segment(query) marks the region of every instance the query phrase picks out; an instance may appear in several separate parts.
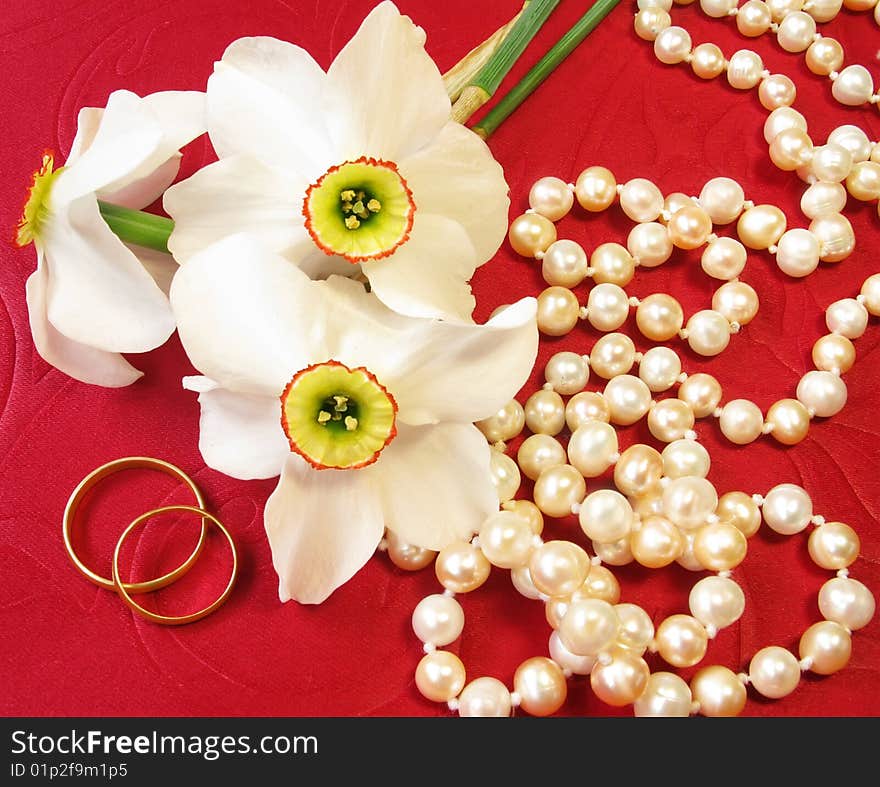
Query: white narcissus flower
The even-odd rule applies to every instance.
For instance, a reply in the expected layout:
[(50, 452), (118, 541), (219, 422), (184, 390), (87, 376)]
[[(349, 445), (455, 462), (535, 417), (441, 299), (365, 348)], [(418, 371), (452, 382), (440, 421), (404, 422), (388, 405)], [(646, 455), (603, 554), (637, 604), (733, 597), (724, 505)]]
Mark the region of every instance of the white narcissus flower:
[(535, 299), (524, 298), (483, 325), (406, 317), (391, 311), (354, 280), (336, 276), (317, 282), (248, 235), (236, 235), (219, 242), (181, 266), (171, 287), (171, 300), (183, 346), (203, 377), (185, 378), (184, 386), (201, 394), (200, 452), (209, 466), (240, 479), (282, 476), (265, 509), (265, 524), (283, 599), (317, 604), (357, 572), (374, 552), (386, 526), (408, 543), (436, 550), (479, 529), (485, 517), (499, 508), (489, 469), (489, 445), (472, 422), (496, 412), (514, 396), (531, 372), (538, 346)]
[(207, 85), (208, 133), (220, 159), (168, 191), (163, 204), (177, 224), (168, 245), (181, 264), (216, 240), (239, 231), (256, 233), (272, 250), (295, 263), (314, 278), (363, 273), (377, 297), (394, 310), (407, 315), (470, 320), (475, 303), (468, 283), (476, 267), (491, 258), (506, 235), (509, 198), (502, 170), (480, 137), (450, 119), (450, 103), (438, 68), (424, 50), (425, 33), (390, 2), (383, 2), (371, 12), (325, 73), (304, 49), (271, 37), (243, 38), (229, 45)]
[(178, 150), (205, 131), (205, 94), (196, 92), (163, 92), (141, 97), (122, 89), (111, 94), (105, 109), (86, 107), (79, 112), (77, 134), (65, 165), (56, 171), (52, 155), (47, 153), (35, 177), (18, 226), (16, 241), (20, 247), (33, 242), (37, 252), (37, 269), (27, 280), (26, 291), (31, 329), (36, 349), (47, 362), (79, 381), (110, 387), (126, 386), (143, 375), (118, 353), (140, 353), (165, 343), (175, 327), (166, 292), (176, 264), (170, 255), (125, 245), (110, 229), (99, 212), (99, 200), (139, 210), (157, 199), (176, 177), (181, 157)]

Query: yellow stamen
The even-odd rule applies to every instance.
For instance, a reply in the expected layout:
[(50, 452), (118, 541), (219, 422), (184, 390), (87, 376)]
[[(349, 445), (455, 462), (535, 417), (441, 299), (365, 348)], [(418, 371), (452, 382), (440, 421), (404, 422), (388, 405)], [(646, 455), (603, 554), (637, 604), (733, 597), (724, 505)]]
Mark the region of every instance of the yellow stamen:
[(353, 216), (348, 216), (345, 220), (345, 225), (348, 229), (352, 230), (356, 229), (360, 226), (360, 222), (357, 217)]
[(351, 432), (356, 430), (358, 426), (358, 420), (351, 416), (347, 416), (344, 422), (346, 430)]
[(317, 418), (317, 422), (322, 425), (323, 425), (330, 421), (332, 416), (329, 412), (323, 410), (319, 412)]
[(336, 412), (346, 412), (348, 408), (348, 397), (339, 395), (332, 396), (336, 403), (334, 408)]
[(373, 198), (374, 199), (370, 199), (366, 206), (370, 212), (377, 213), (381, 211), (381, 203), (377, 199)]
[(354, 191), (350, 189), (346, 189), (348, 190), (343, 190), (340, 194), (341, 201), (350, 203), (354, 200), (356, 195)]

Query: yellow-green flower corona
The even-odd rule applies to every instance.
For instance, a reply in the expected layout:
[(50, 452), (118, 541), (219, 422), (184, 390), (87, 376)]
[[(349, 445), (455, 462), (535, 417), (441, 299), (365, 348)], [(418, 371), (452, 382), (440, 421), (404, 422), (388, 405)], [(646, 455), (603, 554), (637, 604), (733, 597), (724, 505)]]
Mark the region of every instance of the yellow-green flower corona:
[(64, 168), (54, 169), (54, 155), (48, 152), (43, 155), (41, 166), (33, 175), (33, 179), (16, 230), (15, 242), (20, 247), (25, 247), (39, 237), (41, 227), (48, 213), (51, 189), (54, 181)]

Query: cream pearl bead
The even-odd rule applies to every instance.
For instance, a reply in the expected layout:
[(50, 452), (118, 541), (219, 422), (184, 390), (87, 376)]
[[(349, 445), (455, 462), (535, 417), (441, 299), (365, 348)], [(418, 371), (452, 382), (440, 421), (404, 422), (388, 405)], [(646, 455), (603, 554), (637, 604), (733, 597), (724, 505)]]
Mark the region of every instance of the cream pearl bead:
[(543, 516), (535, 504), (529, 500), (510, 500), (501, 505), (503, 509), (514, 513), (526, 522), (534, 535), (539, 535), (542, 533), (544, 526)]
[(642, 518), (655, 515), (661, 515), (663, 510), (662, 505), (662, 487), (658, 485), (648, 490), (640, 496), (631, 496), (629, 500), (636, 516)]
[(782, 272), (793, 277), (803, 277), (809, 275), (817, 268), (820, 258), (820, 248), (819, 239), (812, 233), (807, 230), (798, 228), (787, 231), (779, 238), (776, 256), (776, 263)]
[(649, 568), (662, 568), (673, 562), (681, 555), (684, 545), (683, 537), (680, 530), (668, 519), (662, 516), (648, 516), (635, 526), (632, 532), (630, 542), (630, 548), (634, 558), (639, 564)]
[[(621, 208), (630, 219), (637, 222), (653, 222), (659, 217), (662, 210), (664, 201), (662, 193), (655, 184), (645, 178), (635, 178), (623, 185), (619, 195)], [(655, 52), (661, 39), (665, 41), (679, 34), (675, 30), (688, 34), (680, 28), (673, 27), (663, 31), (655, 43)]]
[(634, 716), (639, 717), (686, 717), (690, 715), (692, 699), (691, 690), (683, 679), (673, 673), (660, 671), (651, 674), (644, 692), (634, 701)]
[(593, 550), (596, 555), (603, 563), (614, 566), (623, 566), (633, 562), (634, 558), (631, 551), (629, 536), (618, 541), (609, 543), (591, 542)]
[(667, 226), (669, 236), (674, 246), (681, 249), (690, 250), (695, 249), (705, 244), (713, 228), (710, 216), (703, 208), (694, 205), (684, 207), (678, 210), (670, 219)]
[(758, 37), (767, 32), (772, 21), (772, 17), (768, 6), (760, 0), (749, 0), (738, 9), (736, 21), (739, 32), (743, 35), (749, 37)]
[(827, 76), (831, 73), (840, 70), (844, 61), (844, 51), (840, 43), (835, 39), (827, 37), (822, 37), (811, 44), (807, 50), (805, 58), (807, 66), (812, 73), (822, 76)]
[(860, 292), (864, 300), (863, 304), (871, 315), (876, 316), (880, 316), (880, 274), (874, 274), (866, 279), (862, 285)]
[(784, 50), (794, 53), (805, 51), (811, 44), (816, 33), (816, 22), (812, 17), (801, 11), (788, 14), (782, 19), (777, 30), (777, 41)]
[(763, 519), (772, 530), (783, 535), (790, 535), (800, 532), (806, 528), (813, 514), (812, 500), (803, 488), (793, 484), (786, 483), (775, 486), (765, 495), (762, 507)]
[(744, 560), (747, 550), (747, 543), (746, 538), (740, 530), (731, 524), (723, 522), (717, 522), (703, 526), (696, 531), (693, 546), (694, 557), (707, 569), (714, 571), (729, 571), (736, 567)]
[(808, 541), (808, 549), (811, 559), (821, 568), (832, 570), (838, 570), (849, 567), (857, 558), (860, 552), (860, 540), (856, 532), (849, 526), (841, 522), (826, 522), (813, 530)]
[(859, 201), (873, 201), (880, 198), (880, 163), (872, 161), (865, 161), (854, 164), (846, 178), (846, 187), (849, 194)]
[(422, 599), (415, 608), (412, 615), (412, 626), (416, 635), (423, 643), (444, 646), (458, 639), (464, 627), (464, 613), (458, 602), (452, 597), (440, 594), (433, 594)]
[(394, 565), (403, 570), (410, 571), (417, 571), (423, 569), (433, 561), (438, 552), (406, 543), (395, 533), (389, 530), (386, 534), (387, 554)]
[(619, 451), (617, 433), (615, 429), (607, 423), (599, 421), (589, 421), (576, 429), (572, 434), (569, 440), (567, 450), (569, 463), (574, 467), (586, 478), (596, 477), (602, 474), (614, 463)]
[(660, 33), (671, 25), (671, 18), (668, 12), (661, 8), (647, 8), (639, 11), (635, 18), (634, 26), (636, 34), (644, 40), (653, 42)]
[(720, 629), (730, 626), (741, 617), (745, 609), (745, 596), (740, 586), (728, 577), (708, 576), (698, 581), (691, 590), (689, 596), (689, 608), (692, 615), (705, 626), (711, 626)]
[[(545, 601), (545, 617), (548, 623), (554, 630), (558, 628), (571, 602), (571, 598), (550, 598)], [(539, 598), (543, 597), (539, 594)]]
[(525, 597), (534, 600), (538, 600), (541, 596), (540, 592), (534, 587), (527, 566), (520, 566), (510, 570), (510, 574), (512, 583), (517, 591)]
[(592, 279), (597, 284), (608, 283), (615, 284), (622, 287), (627, 285), (633, 279), (635, 268), (635, 262), (629, 251), (621, 245), (613, 243), (604, 243), (597, 247), (590, 256), (590, 266), (593, 270)]
[(852, 155), (847, 149), (837, 144), (831, 143), (814, 148), (813, 154), (808, 171), (820, 181), (829, 182), (838, 182), (844, 180), (850, 172), (853, 166)]
[(832, 94), (839, 103), (849, 106), (859, 106), (869, 101), (873, 92), (873, 79), (870, 72), (862, 65), (850, 65), (841, 70), (837, 78), (832, 82)]
[(745, 90), (753, 88), (760, 82), (764, 68), (762, 60), (758, 54), (750, 50), (743, 49), (734, 53), (729, 60), (727, 71), (727, 81), (733, 88)]
[(463, 690), (458, 699), (459, 703), (458, 712), (461, 717), (510, 717), (512, 706), (509, 689), (500, 681), (491, 677), (481, 677), (470, 682)]
[(866, 11), (875, 8), (878, 0), (843, 0), (843, 5), (848, 9), (855, 11)]
[(823, 617), (838, 623), (852, 630), (858, 630), (867, 625), (873, 617), (876, 609), (875, 600), (870, 590), (862, 583), (850, 577), (834, 577), (825, 583), (820, 590), (818, 598), (818, 606)]
[(617, 183), (611, 171), (604, 167), (598, 166), (591, 166), (580, 173), (575, 184), (575, 196), (582, 207), (591, 212), (599, 212), (608, 208), (614, 201), (617, 195)]
[(736, 0), (700, 0), (700, 6), (706, 15), (713, 18), (720, 18), (727, 17), (732, 9), (736, 7)]
[(749, 285), (740, 281), (732, 281), (724, 284), (717, 289), (712, 298), (712, 308), (720, 313), (730, 322), (737, 322), (742, 325), (748, 324), (756, 316), (759, 306), (759, 300), (756, 291)]
[(620, 625), (616, 643), (618, 647), (626, 649), (638, 655), (642, 655), (649, 646), (655, 634), (653, 622), (645, 610), (635, 604), (627, 603), (614, 606)]
[(543, 216), (553, 222), (560, 220), (571, 210), (574, 199), (573, 191), (566, 182), (556, 177), (548, 176), (536, 180), (529, 193), (529, 205), (536, 213)]
[(609, 333), (596, 341), (589, 356), (589, 367), (600, 377), (607, 380), (630, 371), (635, 361), (635, 345), (629, 337), (621, 333)]
[(699, 714), (709, 717), (731, 717), (736, 716), (744, 709), (747, 698), (747, 690), (736, 674), (726, 667), (714, 665), (699, 670), (691, 680), (690, 686), (694, 699), (699, 705)]
[(555, 354), (550, 358), (545, 367), (545, 381), (553, 386), (553, 390), (559, 394), (566, 395), (572, 395), (584, 389), (589, 377), (589, 366), (582, 356), (576, 353), (564, 351)]
[(707, 181), (700, 192), (699, 203), (709, 215), (713, 224), (727, 224), (735, 220), (742, 211), (745, 198), (741, 185), (731, 178), (723, 177), (716, 177)]
[(697, 441), (690, 439), (680, 439), (669, 443), (664, 449), (661, 454), (663, 462), (663, 475), (671, 479), (692, 476), (705, 478), (710, 468), (710, 458), (707, 450)]
[(562, 642), (557, 631), (553, 631), (549, 639), (548, 648), (552, 660), (558, 664), (563, 670), (567, 670), (576, 675), (588, 675), (595, 665), (597, 661), (597, 657), (593, 655), (582, 656), (571, 653)]
[(774, 74), (761, 80), (758, 91), (760, 103), (768, 110), (772, 110), (782, 106), (789, 106), (795, 101), (797, 94), (795, 83), (788, 77), (781, 74)]
[(755, 534), (760, 527), (762, 517), (760, 508), (750, 495), (737, 491), (732, 491), (722, 495), (716, 508), (716, 514), (720, 521), (732, 524), (748, 538)]
[(847, 629), (837, 623), (830, 621), (821, 621), (810, 626), (804, 633), (799, 642), (799, 654), (801, 658), (810, 660), (810, 671), (822, 675), (832, 674), (844, 668), (848, 663), (850, 659), (852, 648), (851, 636)]
[(677, 382), (681, 373), (681, 361), (677, 353), (669, 348), (660, 346), (650, 348), (643, 356), (639, 364), (639, 376), (652, 392), (658, 392), (667, 390)]
[(768, 646), (757, 652), (750, 662), (748, 675), (751, 684), (760, 694), (771, 699), (777, 699), (786, 696), (795, 690), (800, 680), (800, 667), (798, 661), (792, 653), (784, 648), (777, 646)]
[(627, 248), (634, 260), (644, 267), (657, 267), (669, 259), (673, 250), (673, 242), (666, 227), (657, 222), (645, 222), (636, 225), (630, 232), (627, 239)]
[(583, 599), (570, 602), (558, 628), (558, 634), (563, 645), (575, 655), (595, 655), (613, 643), (618, 636), (619, 621), (613, 606), (602, 599)]
[(800, 11), (804, 4), (804, 0), (767, 0), (768, 7), (770, 11), (773, 21), (779, 23), (788, 15)]
[(690, 407), (684, 402), (676, 398), (670, 398), (659, 402), (649, 410), (647, 420), (649, 430), (654, 437), (662, 442), (667, 443), (681, 439), (693, 429), (694, 423), (694, 414)]
[(664, 203), (664, 211), (659, 220), (662, 223), (666, 224), (666, 213), (670, 217), (681, 208), (695, 205), (696, 203), (694, 198), (682, 192), (673, 192), (665, 196)]
[(602, 421), (607, 423), (610, 419), (610, 409), (604, 397), (599, 392), (582, 392), (574, 396), (566, 403), (565, 414), (567, 426), (572, 433), (581, 426), (591, 421)]
[(766, 421), (771, 428), (770, 435), (778, 442), (784, 445), (794, 445), (802, 441), (808, 433), (810, 422), (809, 412), (797, 399), (783, 399), (774, 403), (767, 412)]
[(586, 254), (581, 245), (572, 240), (564, 239), (555, 242), (548, 248), (542, 260), (542, 275), (547, 284), (553, 286), (559, 286), (571, 289), (577, 286), (586, 278), (588, 270), (588, 262)]
[(511, 400), (495, 414), (476, 423), (477, 428), (482, 432), (490, 443), (511, 440), (520, 434), (525, 424), (525, 414), (522, 406), (517, 400)]
[(833, 373), (824, 371), (810, 371), (803, 376), (797, 386), (797, 399), (810, 411), (818, 417), (830, 417), (836, 414), (845, 406), (847, 399), (847, 391), (845, 383)]
[(704, 571), (702, 564), (697, 560), (693, 552), (694, 537), (695, 533), (692, 531), (682, 531), (683, 542), (684, 546), (682, 552), (676, 560), (676, 563), (689, 571), (696, 572), (700, 572)]
[(532, 551), (534, 534), (526, 521), (511, 511), (500, 511), (491, 515), (484, 521), (479, 534), (481, 550), (490, 563), (498, 567), (511, 569), (526, 564)]
[(564, 704), (567, 694), (566, 680), (561, 668), (549, 658), (536, 657), (524, 661), (517, 669), (514, 676), (514, 689), (521, 698), (520, 707), (528, 714), (541, 717), (553, 714)]
[(692, 69), (695, 75), (702, 79), (712, 79), (723, 73), (725, 65), (725, 60), (722, 51), (717, 45), (709, 43), (703, 43), (694, 48), (692, 55), (691, 64)]
[(648, 411), (651, 401), (651, 393), (646, 384), (637, 377), (630, 375), (620, 375), (610, 380), (606, 385), (603, 394), (609, 406), (611, 423), (618, 425), (630, 425), (641, 419)]
[(590, 291), (587, 303), (587, 319), (594, 328), (603, 332), (614, 331), (626, 321), (629, 311), (628, 297), (625, 291), (617, 285), (608, 283), (595, 285)]
[(581, 529), (594, 543), (614, 543), (629, 536), (634, 518), (632, 507), (625, 497), (615, 490), (603, 489), (590, 493), (582, 502), (578, 516)]
[(569, 541), (555, 540), (545, 542), (533, 550), (528, 565), (533, 584), (540, 592), (552, 597), (566, 597), (582, 586), (591, 568), (590, 559), (586, 552), (579, 546)]
[(703, 418), (713, 413), (718, 406), (722, 395), (722, 389), (716, 378), (706, 373), (698, 373), (689, 376), (680, 386), (678, 392), (678, 397), (689, 404), (697, 418)]
[(643, 694), (650, 678), (650, 670), (644, 659), (619, 648), (611, 654), (611, 660), (607, 663), (598, 662), (591, 673), (590, 680), (594, 694), (602, 701), (611, 706), (620, 707), (633, 703)]
[(759, 437), (762, 432), (764, 421), (760, 408), (751, 401), (744, 399), (735, 399), (724, 405), (719, 420), (719, 426), (725, 437), (733, 443), (739, 445), (749, 444)]
[(662, 474), (663, 466), (661, 455), (652, 447), (642, 444), (635, 444), (626, 449), (615, 464), (613, 480), (615, 485), (621, 493), (629, 497), (638, 497), (643, 495), (658, 486)]
[[(821, 215), (829, 213), (839, 213), (845, 207), (847, 199), (847, 192), (841, 184), (835, 183), (817, 182), (808, 187), (802, 196), (800, 203), (801, 210), (807, 218), (814, 219)], [(807, 230), (796, 230), (801, 233)], [(816, 255), (818, 261), (818, 250)]]
[(425, 655), (418, 664), (415, 675), (416, 686), (422, 695), (428, 699), (437, 702), (445, 702), (457, 696), (464, 686), (466, 679), (466, 673), (464, 665), (456, 655), (446, 651), (435, 651)]
[(812, 349), (812, 361), (818, 370), (840, 373), (844, 373), (850, 369), (855, 361), (855, 349), (851, 341), (844, 336), (836, 334), (831, 334), (818, 338)]
[(690, 667), (701, 661), (705, 654), (708, 643), (707, 631), (702, 624), (692, 616), (679, 614), (668, 617), (659, 626), (656, 633), (655, 640), (659, 655), (670, 664), (677, 667)]
[(712, 310), (701, 310), (690, 317), (686, 325), (688, 346), (699, 355), (708, 356), (714, 356), (720, 354), (728, 346), (730, 339), (730, 326), (727, 320), (719, 312)]
[(534, 257), (537, 252), (544, 252), (557, 238), (556, 226), (547, 218), (536, 213), (527, 213), (520, 216), (513, 221), (508, 232), (508, 238), (515, 252), (523, 256)]
[(522, 442), (517, 453), (517, 462), (523, 474), (533, 482), (547, 468), (566, 463), (566, 451), (559, 441), (550, 435), (542, 434), (533, 434)]
[(872, 144), (863, 130), (856, 125), (846, 124), (836, 128), (829, 134), (827, 142), (840, 145), (849, 150), (855, 163), (870, 159), (872, 149)]
[(795, 128), (791, 128), (781, 131), (770, 144), (769, 154), (772, 161), (778, 168), (787, 171), (793, 171), (810, 163), (812, 159), (814, 151), (812, 140), (805, 131)]
[(764, 138), (768, 145), (772, 142), (775, 137), (783, 130), (791, 128), (798, 128), (804, 131), (808, 128), (806, 120), (802, 114), (796, 110), (790, 107), (780, 107), (771, 112), (765, 122), (763, 129)]
[(572, 507), (575, 503), (579, 504), (586, 495), (586, 485), (583, 477), (572, 465), (559, 465), (544, 470), (535, 482), (533, 497), (536, 504), (543, 514), (551, 517), (558, 518), (570, 515)]
[(560, 336), (569, 333), (578, 322), (580, 306), (576, 297), (568, 288), (556, 286), (551, 286), (542, 291), (537, 298), (537, 324), (540, 331), (548, 336)]
[(677, 335), (682, 326), (684, 318), (682, 307), (676, 299), (664, 293), (654, 293), (641, 300), (636, 309), (636, 323), (641, 333), (650, 340), (660, 342), (669, 340)]
[(595, 598), (603, 600), (613, 605), (618, 603), (620, 599), (620, 586), (615, 576), (605, 567), (600, 565), (592, 567), (585, 583), (573, 596), (573, 600), (579, 600), (587, 598)]
[(526, 402), (524, 409), (526, 426), (534, 433), (540, 434), (555, 435), (562, 431), (565, 424), (565, 406), (561, 396), (555, 391), (542, 388), (531, 395)]
[[(750, 248), (759, 250), (766, 249), (777, 242), (785, 231), (787, 222), (785, 215), (777, 206), (764, 204), (756, 206), (745, 211), (741, 216), (737, 225), (737, 233), (744, 245)], [(782, 134), (789, 134), (785, 130)]]
[(687, 530), (698, 528), (705, 524), (707, 519), (715, 510), (718, 500), (717, 493), (714, 486), (707, 479), (695, 477), (682, 477), (671, 481), (663, 491), (663, 514), (678, 527)]
[(659, 33), (654, 41), (654, 52), (657, 59), (664, 64), (675, 64), (684, 61), (690, 53), (692, 44), (691, 36), (685, 29), (678, 26), (670, 26)]
[(857, 300), (853, 298), (846, 298), (834, 302), (825, 309), (826, 324), (830, 332), (843, 336), (849, 339), (856, 339), (862, 336), (867, 328), (868, 320), (868, 313), (864, 306)]
[(850, 255), (855, 247), (855, 238), (853, 229), (849, 221), (845, 216), (838, 214), (824, 214), (814, 219), (811, 223), (809, 229), (818, 239), (820, 244), (820, 260), (828, 262), (837, 262), (844, 259)]
[(813, 18), (819, 23), (823, 23), (828, 22), (838, 15), (842, 7), (842, 0), (811, 0), (808, 11)]
[(521, 475), (518, 467), (512, 458), (492, 448), (490, 452), (490, 475), (500, 503), (504, 503), (515, 496), (521, 484)]
[(475, 590), (483, 585), (488, 578), (491, 570), (491, 565), (481, 550), (467, 542), (459, 541), (447, 545), (437, 556), (435, 564), (435, 573), (438, 580), (447, 590), (456, 593), (466, 593)]

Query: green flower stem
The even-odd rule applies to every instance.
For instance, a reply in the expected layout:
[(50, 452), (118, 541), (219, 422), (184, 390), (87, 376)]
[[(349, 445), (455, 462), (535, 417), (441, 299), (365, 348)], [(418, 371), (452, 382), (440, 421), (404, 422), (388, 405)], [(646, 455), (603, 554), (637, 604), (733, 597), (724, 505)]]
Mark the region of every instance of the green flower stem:
[(175, 224), (171, 219), (140, 211), (122, 207), (99, 201), (99, 207), (102, 217), (114, 233), (123, 241), (169, 254), (167, 243)]
[(484, 138), (490, 136), (501, 124), (557, 67), (595, 28), (617, 5), (621, 0), (598, 0), (587, 12), (548, 52), (486, 115), (472, 130)]

